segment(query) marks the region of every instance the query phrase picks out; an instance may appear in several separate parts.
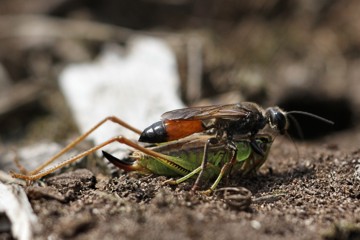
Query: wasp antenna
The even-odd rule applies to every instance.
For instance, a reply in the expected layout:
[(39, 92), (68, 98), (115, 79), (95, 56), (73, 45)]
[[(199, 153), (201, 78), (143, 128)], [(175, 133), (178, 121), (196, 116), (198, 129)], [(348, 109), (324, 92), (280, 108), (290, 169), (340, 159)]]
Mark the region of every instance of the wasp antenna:
[[(304, 140), (304, 137), (302, 129), (299, 123), (294, 116), (290, 115), (288, 115), (289, 119), (293, 122), (297, 132), (301, 140)], [(290, 135), (288, 134), (287, 134), (288, 136)]]
[[(297, 154), (297, 158), (299, 159), (300, 155), (299, 150), (293, 138), (286, 132), (285, 135), (286, 133), (286, 135), (290, 140), (293, 144), (296, 150)], [(298, 124), (297, 120), (296, 123)]]
[(334, 125), (334, 122), (328, 119), (324, 118), (312, 113), (301, 111), (290, 111), (286, 113), (289, 114), (300, 114), (309, 116), (319, 120), (327, 123), (331, 125)]

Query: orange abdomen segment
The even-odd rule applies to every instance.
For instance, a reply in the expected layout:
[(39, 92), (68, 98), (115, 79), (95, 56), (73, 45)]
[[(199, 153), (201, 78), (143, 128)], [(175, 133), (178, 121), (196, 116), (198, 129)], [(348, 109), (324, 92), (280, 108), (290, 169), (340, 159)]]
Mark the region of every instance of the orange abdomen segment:
[(164, 123), (167, 135), (167, 139), (168, 141), (180, 139), (184, 137), (188, 136), (194, 133), (202, 132), (206, 130), (203, 125), (201, 120), (165, 120)]

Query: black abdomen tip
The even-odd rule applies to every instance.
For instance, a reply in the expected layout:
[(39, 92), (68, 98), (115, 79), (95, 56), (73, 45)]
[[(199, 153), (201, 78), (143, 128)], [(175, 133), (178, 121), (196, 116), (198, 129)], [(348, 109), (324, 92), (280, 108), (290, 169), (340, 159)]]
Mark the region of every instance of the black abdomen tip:
[(162, 121), (158, 121), (146, 128), (144, 130), (141, 134), (139, 138), (139, 141), (142, 142), (153, 143), (157, 143), (166, 142), (168, 137), (164, 123)]

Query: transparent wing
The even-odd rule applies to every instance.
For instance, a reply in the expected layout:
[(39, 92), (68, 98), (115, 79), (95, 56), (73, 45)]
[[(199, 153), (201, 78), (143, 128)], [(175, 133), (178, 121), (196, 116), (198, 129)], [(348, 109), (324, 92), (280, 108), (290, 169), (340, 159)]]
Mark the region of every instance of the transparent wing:
[(187, 120), (196, 119), (203, 120), (215, 118), (232, 119), (238, 119), (248, 115), (250, 113), (256, 112), (260, 112), (261, 110), (257, 104), (249, 102), (243, 102), (245, 103), (222, 105), (204, 106), (198, 107), (194, 107), (179, 109), (163, 113), (161, 117), (164, 120)]

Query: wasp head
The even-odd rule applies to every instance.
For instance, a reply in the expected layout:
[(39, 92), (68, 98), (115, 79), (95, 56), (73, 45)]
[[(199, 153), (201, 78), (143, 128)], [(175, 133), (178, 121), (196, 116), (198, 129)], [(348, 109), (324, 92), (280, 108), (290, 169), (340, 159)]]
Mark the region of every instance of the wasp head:
[(269, 124), (272, 129), (276, 129), (280, 134), (285, 134), (288, 128), (288, 121), (286, 112), (282, 110), (278, 107), (271, 107), (267, 109), (265, 114)]

